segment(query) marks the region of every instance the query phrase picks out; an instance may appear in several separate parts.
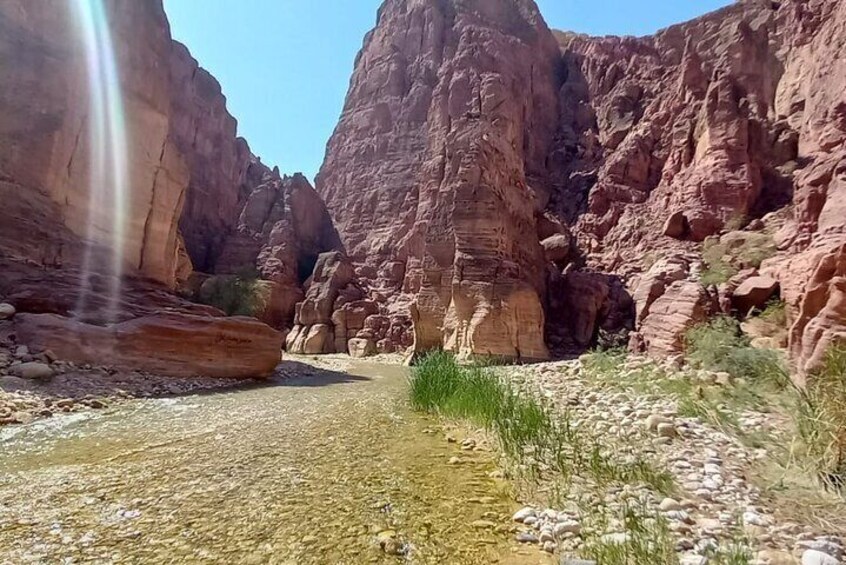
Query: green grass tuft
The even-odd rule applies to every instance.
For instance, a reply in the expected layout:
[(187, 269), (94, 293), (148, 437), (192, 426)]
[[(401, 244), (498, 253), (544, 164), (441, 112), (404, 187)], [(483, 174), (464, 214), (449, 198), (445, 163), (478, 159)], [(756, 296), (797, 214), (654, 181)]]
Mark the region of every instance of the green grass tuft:
[(625, 537), (621, 539), (605, 532), (609, 531), (607, 514), (594, 507), (589, 523), (589, 530), (585, 536), (585, 543), (581, 551), (582, 557), (593, 560), (603, 565), (673, 565), (679, 563), (674, 540), (666, 520), (662, 517), (648, 511), (645, 505), (636, 505), (626, 504), (621, 511), (620, 525)]
[(829, 349), (822, 367), (809, 376), (807, 389), (803, 392), (797, 419), (797, 427), (806, 447), (811, 460), (817, 469), (821, 479), (826, 486), (836, 490), (846, 491), (846, 345), (838, 345)]
[(598, 441), (571, 423), (569, 413), (558, 414), (549, 403), (538, 400), (535, 396), (516, 389), (489, 370), (478, 365), (460, 366), (449, 353), (433, 352), (424, 356), (413, 369), (409, 387), (412, 406), (418, 410), (469, 421), (487, 429), (496, 435), (504, 453), (513, 460), (523, 463), (531, 461), (533, 467), (549, 469), (564, 477), (584, 473), (600, 484), (621, 483), (644, 483), (665, 495), (674, 491), (671, 474), (657, 470), (645, 460), (622, 463), (600, 448)]
[(686, 352), (688, 360), (693, 366), (715, 372), (725, 372), (736, 378), (742, 378), (759, 383), (768, 382), (783, 387), (789, 385), (789, 373), (780, 353), (774, 350), (751, 348), (748, 338), (742, 334), (739, 323), (734, 319), (726, 316), (722, 316), (690, 329), (686, 335)]

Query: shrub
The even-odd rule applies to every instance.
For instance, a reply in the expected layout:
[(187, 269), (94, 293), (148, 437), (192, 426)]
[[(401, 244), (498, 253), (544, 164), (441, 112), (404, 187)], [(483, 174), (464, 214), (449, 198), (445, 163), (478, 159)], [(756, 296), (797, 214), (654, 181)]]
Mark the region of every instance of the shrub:
[(231, 316), (241, 315), (255, 317), (265, 309), (270, 299), (270, 287), (262, 281), (261, 282), (254, 273), (245, 273), (236, 275), (214, 276), (204, 282), (200, 289), (199, 298), (202, 303), (216, 307)]
[(751, 348), (748, 339), (742, 334), (739, 323), (731, 317), (721, 316), (690, 329), (685, 337), (687, 358), (693, 365), (711, 371), (728, 373), (734, 377), (763, 382), (768, 381), (784, 387), (789, 381), (788, 372), (780, 353), (773, 350)]
[(705, 285), (725, 283), (741, 269), (753, 267), (758, 268), (764, 260), (772, 256), (777, 250), (771, 235), (761, 233), (739, 232), (733, 232), (719, 239), (715, 237), (708, 238), (703, 244), (702, 255), (705, 265), (700, 276), (700, 282)]
[(822, 367), (809, 376), (807, 388), (802, 395), (797, 425), (799, 432), (807, 447), (808, 453), (819, 472), (821, 479), (827, 486), (842, 490), (846, 485), (846, 345), (839, 345), (831, 348), (827, 353)]

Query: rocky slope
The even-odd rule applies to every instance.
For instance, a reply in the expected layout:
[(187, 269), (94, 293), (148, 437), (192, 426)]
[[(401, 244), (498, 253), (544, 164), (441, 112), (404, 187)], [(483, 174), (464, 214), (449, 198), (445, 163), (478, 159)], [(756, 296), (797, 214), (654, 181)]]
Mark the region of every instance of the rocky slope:
[[(842, 188), (844, 112), (843, 82), (846, 78), (846, 6), (838, 2), (744, 2), (644, 38), (589, 38), (567, 34), (558, 35), (568, 73), (560, 93), (564, 114), (557, 152), (561, 164), (550, 208), (571, 223), (590, 267), (637, 276), (644, 268), (643, 256), (700, 250), (697, 243), (732, 230), (761, 231), (771, 236), (777, 253), (760, 268), (779, 282), (793, 319), (791, 350), (803, 370), (814, 363), (833, 336), (844, 333), (844, 320), (838, 297), (844, 228)], [(643, 277), (649, 290), (638, 308), (645, 348), (660, 354), (679, 349), (656, 336), (675, 322), (679, 330), (698, 320), (717, 303), (688, 272), (669, 288), (666, 315), (648, 314), (649, 304), (665, 291), (656, 291), (653, 275)], [(691, 268), (696, 272), (699, 260), (694, 252)]]

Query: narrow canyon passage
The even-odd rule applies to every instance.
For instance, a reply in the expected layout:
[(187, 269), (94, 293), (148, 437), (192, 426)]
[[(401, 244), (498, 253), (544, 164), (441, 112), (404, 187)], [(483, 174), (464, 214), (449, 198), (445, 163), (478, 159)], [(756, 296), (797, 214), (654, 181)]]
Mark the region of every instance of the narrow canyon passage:
[[(105, 413), (66, 416), (28, 427), (8, 428), (0, 433), (0, 563), (52, 562), (341, 563), (539, 563), (541, 554), (521, 555), (509, 548), (509, 536), (486, 527), (483, 522), (506, 523), (514, 507), (505, 486), (487, 475), (496, 466), (489, 452), (461, 452), (462, 465), (448, 465), (458, 448), (427, 428), (430, 423), (411, 413), (404, 402), (405, 369), (394, 366), (358, 363), (343, 371), (346, 361), (332, 360), (332, 370), (289, 361), (287, 371), (298, 376), (262, 387), (222, 393), (133, 402)], [(392, 531), (409, 552), (406, 557), (387, 556), (377, 541)]]

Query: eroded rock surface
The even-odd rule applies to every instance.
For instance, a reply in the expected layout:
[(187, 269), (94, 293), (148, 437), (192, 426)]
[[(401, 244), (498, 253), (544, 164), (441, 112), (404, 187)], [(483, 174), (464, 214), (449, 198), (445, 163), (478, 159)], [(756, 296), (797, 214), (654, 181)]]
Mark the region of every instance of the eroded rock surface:
[(46, 314), (20, 314), (15, 317), (15, 330), (19, 340), (35, 350), (48, 350), (61, 359), (80, 364), (94, 364), (107, 362), (116, 368), (145, 371), (172, 377), (198, 377), (249, 378), (270, 376), (281, 359), (282, 335), (268, 326), (251, 318), (237, 317), (212, 317), (175, 313), (161, 313), (124, 322), (106, 328), (82, 323), (56, 315)]
[[(357, 62), (341, 121), (331, 139), (317, 183), (349, 253), (368, 286), (390, 290), (386, 297), (389, 311), (412, 315), (417, 350), (441, 346), (462, 354), (486, 354), (541, 359), (548, 355), (543, 334), (544, 259), (536, 230), (535, 213), (541, 208), (536, 181), (545, 174), (545, 161), (557, 121), (556, 74), (560, 58), (557, 45), (532, 1), (506, 0), (430, 3), (389, 0), (380, 8), (378, 25), (368, 36)], [(378, 269), (387, 262), (397, 265), (388, 279)]]

